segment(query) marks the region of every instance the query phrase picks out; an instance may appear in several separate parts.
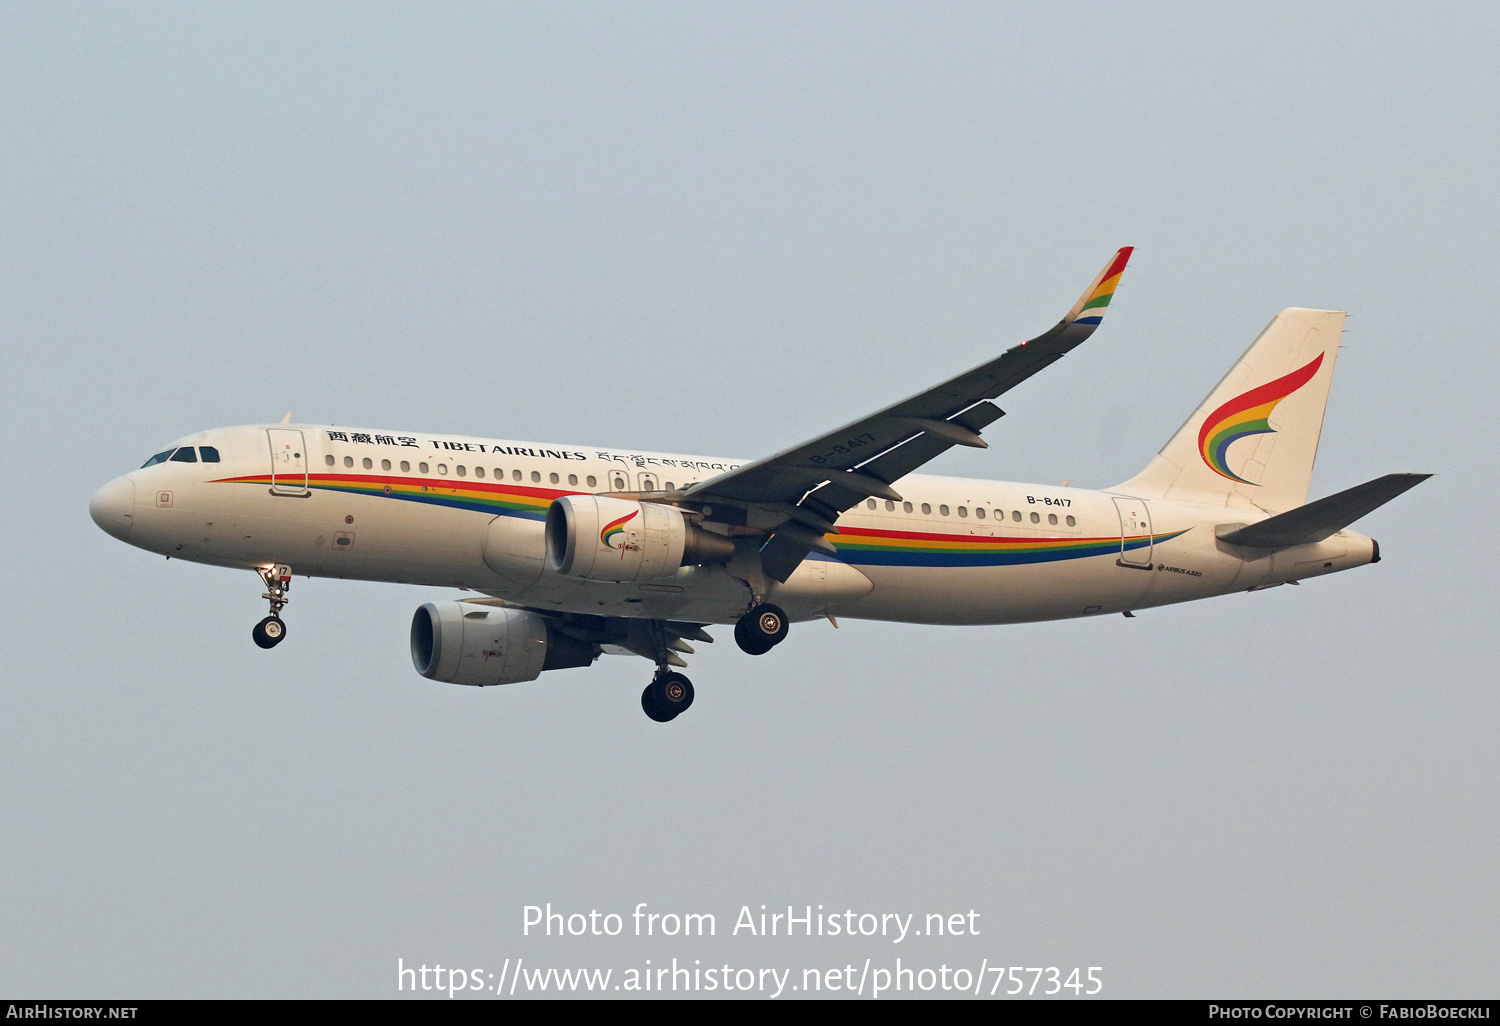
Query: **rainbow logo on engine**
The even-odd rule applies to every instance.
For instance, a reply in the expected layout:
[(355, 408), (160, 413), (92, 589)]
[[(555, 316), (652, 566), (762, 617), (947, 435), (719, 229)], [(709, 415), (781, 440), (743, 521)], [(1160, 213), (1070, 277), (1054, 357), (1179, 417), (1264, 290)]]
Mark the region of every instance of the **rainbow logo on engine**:
[(1226, 461), (1227, 450), (1234, 442), (1249, 436), (1275, 432), (1268, 422), (1270, 414), (1280, 402), (1311, 380), (1321, 365), (1323, 356), (1320, 352), (1316, 358), (1301, 368), (1275, 380), (1247, 391), (1223, 404), (1206, 418), (1199, 432), (1198, 443), (1201, 458), (1214, 472), (1233, 481), (1253, 485), (1258, 484), (1229, 471)]
[(600, 533), (600, 541), (605, 547), (614, 548), (612, 543), (617, 536), (625, 533), (622, 525), (638, 515), (638, 511), (632, 511), (626, 515), (606, 525)]

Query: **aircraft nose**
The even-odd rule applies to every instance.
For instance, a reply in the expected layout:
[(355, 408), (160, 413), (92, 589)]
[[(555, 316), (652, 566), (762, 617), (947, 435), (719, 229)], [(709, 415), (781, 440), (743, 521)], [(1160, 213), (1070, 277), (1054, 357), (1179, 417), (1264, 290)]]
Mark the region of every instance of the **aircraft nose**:
[(91, 499), (89, 507), (91, 517), (100, 528), (112, 536), (123, 541), (127, 540), (132, 528), (135, 502), (135, 490), (133, 481), (127, 476), (121, 476), (111, 481), (98, 490)]

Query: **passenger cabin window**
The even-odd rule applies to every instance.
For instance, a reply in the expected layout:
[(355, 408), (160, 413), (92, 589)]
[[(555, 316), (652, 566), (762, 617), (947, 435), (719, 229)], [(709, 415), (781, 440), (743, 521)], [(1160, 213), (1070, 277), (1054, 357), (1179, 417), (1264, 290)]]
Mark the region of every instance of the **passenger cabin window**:
[(368, 457), (362, 458), (362, 467), (365, 469), (373, 469), (373, 460)]
[(1017, 510), (1012, 512), (1012, 520), (1019, 523), (1022, 519), (1022, 515), (1021, 511)]
[(476, 478), (483, 479), (485, 476), (485, 468), (481, 467), (476, 467), (474, 470), (474, 474)]
[(593, 475), (588, 475), (586, 478), (586, 485), (591, 488), (592, 488), (597, 486), (597, 478)]
[(549, 476), (549, 480), (551, 484), (556, 484), (560, 483), (560, 476), (556, 473), (551, 473)]
[(625, 486), (625, 482), (623, 478), (618, 477), (614, 479), (614, 487), (616, 491), (624, 490)]
[(448, 465), (444, 464), (437, 464), (437, 473), (442, 476), (446, 476), (448, 472)]
[(325, 464), (328, 466), (334, 466), (336, 461), (334, 456), (331, 454), (326, 454), (325, 457)]
[(908, 513), (912, 513), (914, 508), (911, 502), (908, 501), (903, 503), (903, 508), (904, 512)]
[(459, 477), (465, 477), (467, 474), (467, 469), (465, 465), (460, 465), (456, 467), (456, 472)]
[(874, 511), (877, 507), (876, 499), (871, 498), (867, 500), (867, 508)]
[(353, 464), (353, 458), (350, 456), (345, 456), (343, 459), (343, 463), (346, 468), (352, 468)]
[(381, 459), (381, 469), (385, 471), (390, 471), (392, 468), (391, 460), (387, 459)]
[(171, 461), (189, 463), (197, 463), (197, 456), (193, 447), (189, 446), (178, 448), (171, 457)]
[(513, 480), (518, 482), (523, 479), (523, 475), (521, 470), (517, 469), (512, 471), (512, 476)]
[(536, 471), (532, 471), (530, 476), (533, 483), (540, 483), (541, 477), (540, 472)]
[(167, 450), (154, 455), (142, 465), (142, 469), (167, 461), (172, 455), (175, 450)]
[(885, 503), (885, 507), (886, 511), (895, 511), (895, 505), (894, 501), (886, 500)]
[(219, 452), (215, 447), (209, 446), (200, 446), (200, 453), (202, 462), (207, 463), (218, 463), (221, 461)]
[(1032, 512), (1030, 515), (1030, 521), (1034, 524), (1040, 523), (1040, 515), (1036, 512)]
[(425, 462), (420, 462), (418, 465), (418, 469), (420, 473), (425, 474), (429, 473), (429, 465)]
[(948, 516), (950, 512), (949, 507), (945, 504), (941, 504), (939, 507), (939, 511), (940, 515), (944, 516)]
[(958, 516), (962, 518), (967, 518), (968, 514), (968, 509), (964, 506), (957, 506), (957, 512)]
[(921, 504), (921, 510), (923, 514), (930, 515), (932, 511), (930, 503), (925, 502)]
[(986, 519), (986, 511), (983, 507), (975, 508), (975, 517), (978, 519)]
[(1076, 520), (1074, 516), (1068, 515), (1066, 518), (1066, 522), (1067, 526), (1072, 527), (1076, 527)]
[(571, 486), (576, 486), (578, 482), (577, 474), (568, 474), (568, 484)]
[(1048, 514), (1048, 524), (1054, 526), (1058, 524), (1058, 518), (1056, 514)]
[(404, 473), (410, 471), (410, 465), (409, 461), (402, 460), (399, 465), (400, 470)]
[[(665, 490), (670, 492), (675, 490), (675, 486), (673, 482), (667, 481), (665, 484)], [(576, 483), (575, 475), (570, 475), (570, 483)]]

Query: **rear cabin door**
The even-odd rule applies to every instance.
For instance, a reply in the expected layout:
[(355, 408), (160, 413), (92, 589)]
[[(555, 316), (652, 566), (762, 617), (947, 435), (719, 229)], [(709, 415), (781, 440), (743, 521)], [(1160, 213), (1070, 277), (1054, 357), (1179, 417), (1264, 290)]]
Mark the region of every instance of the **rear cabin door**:
[(268, 428), (267, 432), (271, 458), (271, 492), (278, 495), (305, 496), (311, 494), (308, 485), (308, 459), (303, 434), (300, 429), (282, 428)]
[(1121, 531), (1121, 550), (1119, 560), (1119, 565), (1146, 569), (1152, 569), (1153, 538), (1148, 504), (1142, 499), (1115, 496), (1113, 500), (1119, 515)]

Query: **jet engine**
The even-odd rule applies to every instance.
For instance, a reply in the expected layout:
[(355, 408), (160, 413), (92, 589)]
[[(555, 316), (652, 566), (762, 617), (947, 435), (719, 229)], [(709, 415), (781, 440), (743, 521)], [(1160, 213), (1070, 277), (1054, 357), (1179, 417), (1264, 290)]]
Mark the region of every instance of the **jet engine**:
[(554, 501), (548, 511), (545, 530), (548, 567), (561, 575), (595, 581), (616, 582), (644, 581), (671, 576), (682, 566), (727, 563), (735, 554), (731, 539), (701, 528), (676, 507), (591, 495), (568, 495)]
[(599, 647), (559, 633), (544, 617), (530, 611), (454, 601), (423, 604), (413, 616), (410, 639), (413, 662), (418, 672), (427, 678), (448, 683), (476, 686), (500, 685), (535, 680), (543, 670), (590, 665), (600, 653)]

